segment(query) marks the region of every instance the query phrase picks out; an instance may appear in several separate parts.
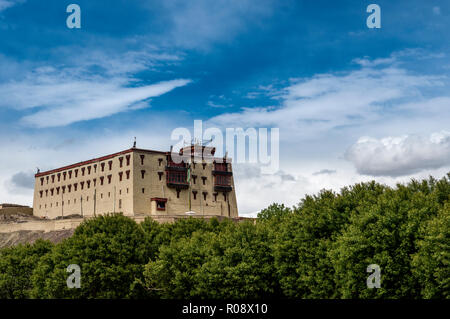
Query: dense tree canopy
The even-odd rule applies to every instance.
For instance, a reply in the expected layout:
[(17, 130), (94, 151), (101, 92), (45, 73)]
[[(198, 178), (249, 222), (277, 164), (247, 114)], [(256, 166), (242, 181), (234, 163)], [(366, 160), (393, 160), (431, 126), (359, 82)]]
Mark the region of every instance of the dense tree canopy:
[[(260, 212), (255, 222), (209, 221), (193, 218), (183, 219), (171, 224), (160, 224), (148, 218), (140, 224), (120, 214), (99, 217), (83, 222), (76, 230), (73, 236), (56, 245), (43, 241), (0, 250), (0, 298), (273, 298), (450, 298), (450, 175), (439, 180), (432, 179), (415, 181), (393, 188), (373, 182), (356, 184), (342, 189), (339, 193), (325, 190), (314, 196), (307, 196), (291, 209), (281, 204), (273, 204)], [(368, 289), (366, 280), (369, 275), (366, 270), (369, 264), (378, 264), (381, 270), (381, 288)], [(68, 288), (66, 282), (70, 274), (66, 270), (69, 264), (78, 264), (81, 270), (81, 288)]]

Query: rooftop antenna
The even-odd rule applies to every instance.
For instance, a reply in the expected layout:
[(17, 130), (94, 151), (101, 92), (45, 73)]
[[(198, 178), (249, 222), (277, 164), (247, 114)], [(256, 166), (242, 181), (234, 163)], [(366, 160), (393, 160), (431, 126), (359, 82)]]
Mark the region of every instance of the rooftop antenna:
[(40, 173), (40, 170), (37, 166), (37, 173)]
[(134, 148), (136, 148), (136, 137), (134, 137), (133, 149)]

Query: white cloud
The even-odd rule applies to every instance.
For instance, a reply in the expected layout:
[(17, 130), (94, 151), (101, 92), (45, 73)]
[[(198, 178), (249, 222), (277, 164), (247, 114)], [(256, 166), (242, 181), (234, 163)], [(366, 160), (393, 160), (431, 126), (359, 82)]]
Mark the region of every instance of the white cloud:
[[(44, 109), (30, 115), (23, 117), (23, 122), (28, 125), (36, 127), (50, 127), (67, 125), (75, 122), (105, 117), (114, 114), (136, 108), (136, 103), (140, 102), (149, 98), (159, 96), (172, 90), (177, 87), (183, 86), (190, 82), (189, 80), (179, 79), (140, 87), (128, 88), (122, 87), (116, 83), (102, 84), (95, 82), (87, 82), (51, 83), (42, 85), (30, 84), (15, 86), (7, 89), (13, 94), (20, 94), (20, 92), (28, 92), (27, 97), (17, 95), (15, 100), (18, 107), (25, 107), (30, 108), (34, 107), (45, 106)], [(6, 100), (11, 103), (8, 98)]]
[(450, 166), (450, 132), (442, 131), (443, 132), (434, 133), (427, 137), (412, 135), (406, 135), (398, 137), (389, 137), (378, 139), (367, 137), (361, 137), (356, 144), (352, 145), (346, 153), (346, 158), (352, 162), (360, 174), (376, 176), (391, 176), (393, 177), (413, 174), (423, 170)]
[(343, 126), (362, 125), (381, 120), (386, 117), (396, 116), (397, 109), (407, 101), (423, 101), (420, 89), (443, 86), (441, 77), (413, 75), (400, 68), (386, 67), (381, 69), (365, 68), (344, 74), (324, 74), (305, 79), (299, 79), (283, 90), (281, 106), (277, 106), (257, 108), (243, 108), (241, 112), (222, 114), (210, 120), (211, 125), (226, 127), (240, 126), (253, 127), (257, 126), (266, 127), (279, 127), (292, 138), (309, 138), (318, 134), (328, 134), (330, 130)]
[[(367, 58), (359, 60), (359, 68), (352, 71), (321, 74), (306, 78), (295, 79), (278, 94), (280, 104), (268, 107), (242, 108), (240, 112), (226, 113), (213, 117), (205, 125), (209, 127), (257, 127), (280, 127), (280, 168), (294, 177), (294, 180), (283, 180), (279, 174), (257, 176), (257, 171), (246, 169), (235, 173), (240, 212), (245, 213), (253, 212), (275, 201), (291, 205), (298, 203), (302, 196), (315, 193), (324, 188), (338, 190), (344, 186), (371, 180), (375, 177), (378, 182), (393, 186), (399, 182), (408, 182), (410, 178), (427, 178), (429, 174), (439, 178), (449, 171), (448, 156), (450, 112), (449, 80), (446, 76), (421, 74), (407, 69), (402, 60), (405, 56), (408, 60), (443, 59), (443, 55), (433, 56), (418, 49), (394, 54), (389, 58), (371, 61)], [(344, 152), (362, 136), (371, 136), (379, 138), (366, 143), (357, 144), (359, 152), (355, 153), (348, 152), (346, 160)], [(395, 138), (386, 143), (380, 136), (402, 136), (406, 134), (406, 138), (400, 142)], [(439, 132), (427, 138), (432, 132)], [(356, 145), (351, 150), (357, 150)]]
[[(224, 42), (229, 41), (241, 32), (245, 31), (250, 23), (255, 24), (263, 25), (264, 19), (271, 16), (273, 9), (276, 5), (276, 1), (270, 0), (264, 0), (256, 2), (249, 0), (217, 0), (213, 1), (207, 0), (186, 1), (182, 0), (169, 0), (158, 3), (157, 6), (161, 11), (159, 15), (163, 20), (167, 32), (162, 35), (160, 40), (165, 41), (171, 45), (175, 45), (187, 48), (208, 49), (211, 43)], [(147, 5), (153, 13), (155, 9), (155, 3), (151, 2)]]
[(47, 127), (64, 126), (75, 122), (100, 118), (118, 113), (148, 106), (148, 99), (162, 95), (174, 89), (188, 84), (191, 80), (185, 79), (176, 79), (148, 85), (138, 85), (132, 74), (152, 67), (161, 60), (168, 61), (176, 60), (176, 56), (166, 55), (160, 55), (138, 52), (129, 52), (120, 57), (107, 57), (101, 52), (93, 52), (85, 59), (74, 60), (72, 65), (67, 65), (52, 67), (47, 66), (37, 67), (23, 77), (5, 82), (0, 84), (0, 107), (11, 108), (21, 111), (26, 111), (27, 115), (21, 119), (22, 124), (38, 128)]

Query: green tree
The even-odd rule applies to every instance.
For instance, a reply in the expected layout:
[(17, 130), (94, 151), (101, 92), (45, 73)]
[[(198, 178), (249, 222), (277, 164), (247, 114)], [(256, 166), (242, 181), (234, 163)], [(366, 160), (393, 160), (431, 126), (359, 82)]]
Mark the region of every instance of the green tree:
[[(434, 180), (418, 182), (413, 180), (408, 185), (397, 185), (397, 189), (388, 189), (378, 197), (376, 203), (361, 207), (359, 214), (351, 216), (348, 224), (332, 245), (328, 255), (335, 271), (336, 285), (336, 290), (341, 298), (412, 298), (420, 296), (421, 286), (412, 271), (411, 256), (418, 251), (418, 241), (422, 238), (419, 230), (422, 225), (435, 216), (442, 206), (437, 198), (443, 194), (437, 188)], [(378, 264), (381, 269), (381, 289), (368, 289), (366, 283), (367, 276), (366, 269), (369, 264)]]
[(203, 231), (194, 232), (191, 237), (183, 237), (166, 245), (162, 246), (157, 260), (149, 263), (146, 267), (144, 274), (146, 288), (151, 291), (157, 291), (162, 298), (255, 298), (274, 295), (276, 291), (276, 279), (274, 275), (273, 263), (267, 239), (268, 235), (263, 225), (256, 226), (251, 223), (245, 223), (237, 225), (229, 224), (221, 232)]
[(372, 182), (357, 184), (349, 188), (343, 188), (339, 194), (324, 190), (314, 196), (306, 196), (299, 205), (295, 207), (292, 214), (288, 214), (282, 223), (278, 226), (273, 246), (273, 253), (279, 282), (285, 296), (292, 298), (336, 298), (337, 294), (333, 264), (328, 255), (328, 251), (335, 240), (352, 215), (358, 215), (363, 207), (375, 201), (379, 195), (385, 192), (386, 187), (376, 183)]
[(0, 299), (22, 299), (30, 297), (30, 291), (32, 288), (31, 277), (32, 273), (40, 258), (49, 252), (52, 249), (53, 245), (50, 241), (37, 240), (34, 244), (19, 245), (17, 246), (0, 250)]
[[(75, 231), (74, 235), (58, 245), (48, 254), (41, 259), (34, 272), (32, 278), (34, 287), (32, 293), (34, 298), (121, 298), (140, 297), (142, 291), (131, 289), (136, 278), (142, 277), (143, 268), (149, 259), (149, 252), (146, 246), (144, 230), (133, 220), (120, 214), (109, 215), (97, 217), (83, 222)], [(69, 264), (78, 264), (81, 269), (81, 289), (68, 288), (66, 282), (69, 275), (66, 271)]]
[(443, 298), (450, 299), (450, 203), (448, 203), (439, 211), (438, 215), (422, 226), (420, 231), (423, 235), (423, 239), (418, 242), (418, 252), (414, 255), (412, 263), (413, 267), (413, 273), (422, 287), (421, 294), (422, 298)]

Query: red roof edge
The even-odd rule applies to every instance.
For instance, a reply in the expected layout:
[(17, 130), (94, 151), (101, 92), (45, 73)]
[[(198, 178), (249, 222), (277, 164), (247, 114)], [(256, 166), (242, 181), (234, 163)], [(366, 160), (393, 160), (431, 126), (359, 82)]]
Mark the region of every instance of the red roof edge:
[(85, 161), (80, 162), (78, 163), (65, 166), (55, 169), (42, 172), (35, 174), (35, 178), (51, 174), (73, 168), (89, 164), (106, 160), (120, 155), (129, 153), (134, 151), (159, 154), (166, 155), (168, 152), (159, 151), (143, 149), (133, 148), (122, 151), (104, 156)]

